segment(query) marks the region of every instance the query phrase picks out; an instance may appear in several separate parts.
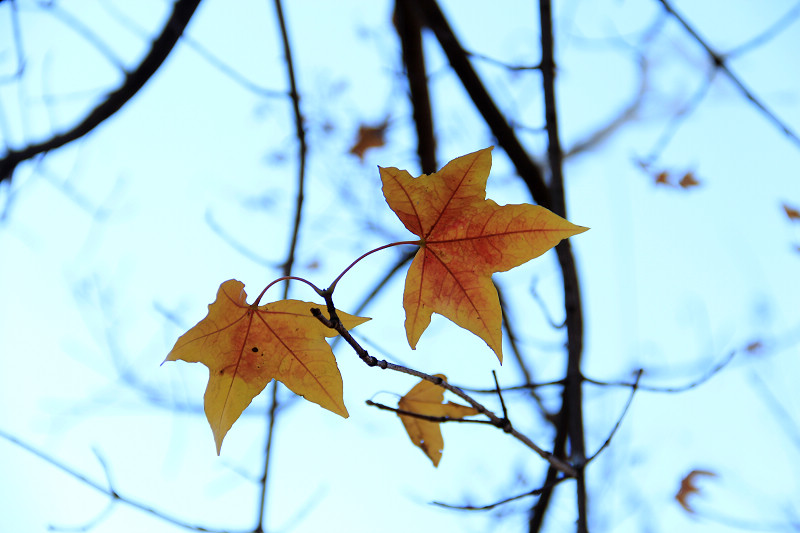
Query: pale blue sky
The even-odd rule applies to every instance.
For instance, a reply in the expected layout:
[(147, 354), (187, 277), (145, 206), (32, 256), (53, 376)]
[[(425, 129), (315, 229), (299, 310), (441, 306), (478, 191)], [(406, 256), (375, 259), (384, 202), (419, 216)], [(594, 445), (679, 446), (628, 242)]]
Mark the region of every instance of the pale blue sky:
[[(106, 476), (94, 450), (106, 461), (116, 492), (192, 524), (236, 530), (252, 528), (263, 452), (265, 394), (259, 397), (226, 437), (220, 458), (201, 408), (207, 370), (198, 364), (159, 365), (179, 335), (203, 317), (222, 280), (240, 278), (252, 298), (277, 275), (286, 254), (296, 185), (296, 145), (289, 100), (256, 94), (228, 78), (192, 47), (194, 41), (266, 90), (286, 90), (285, 68), (272, 3), (205, 1), (164, 69), (115, 117), (84, 139), (17, 169), (12, 183), (0, 186), (0, 290), (6, 304), (0, 307), (0, 428), (103, 484)], [(762, 391), (762, 382), (792, 417), (798, 412), (797, 376), (800, 231), (782, 214), (782, 202), (800, 206), (800, 149), (749, 105), (721, 73), (653, 166), (679, 176), (691, 170), (702, 184), (693, 190), (657, 187), (635, 161), (647, 156), (671, 118), (704, 81), (708, 58), (671, 19), (648, 48), (647, 96), (632, 123), (607, 141), (566, 161), (569, 220), (592, 230), (573, 238), (585, 302), (585, 374), (614, 381), (643, 366), (649, 385), (681, 385), (697, 378), (732, 351), (758, 339), (766, 346), (762, 355), (743, 354), (704, 387), (679, 395), (638, 393), (617, 437), (589, 471), (593, 531), (730, 531), (687, 514), (672, 499), (683, 476), (696, 467), (717, 472), (693, 501), (698, 511), (772, 523), (797, 515), (799, 450)], [(416, 383), (410, 377), (368, 368), (342, 345), (336, 351), (351, 417), (347, 421), (284, 392), (270, 479), (267, 529), (284, 532), (522, 531), (530, 499), (489, 514), (454, 512), (430, 506), (430, 500), (481, 505), (538, 487), (546, 464), (503, 433), (489, 427), (447, 425), (444, 457), (437, 470), (409, 441), (396, 417), (363, 405), (366, 398), (390, 404)], [(389, 2), (327, 2), (304, 0), (285, 6), (310, 145), (304, 222), (295, 271), (322, 287), (361, 252), (409, 235), (383, 202), (376, 165), (419, 170)], [(558, 2), (556, 28), (560, 124), (566, 149), (615, 116), (638, 91), (638, 64), (632, 48), (660, 11), (658, 2), (606, 2)], [(120, 79), (118, 70), (59, 19), (29, 2), (18, 2), (27, 66), (22, 82), (0, 85), (2, 145), (16, 147), (68, 126)], [(481, 340), (437, 316), (412, 352), (403, 331), (402, 276), (364, 313), (374, 319), (357, 330), (374, 353), (467, 386), (490, 387), (492, 369), (506, 386), (521, 381), (511, 356), (502, 367)], [(85, 525), (101, 513), (108, 499), (6, 440), (0, 439), (0, 530), (35, 532)], [(537, 3), (512, 1), (490, 10), (483, 1), (441, 2), (465, 48), (510, 63), (534, 64), (539, 60)], [(521, 323), (520, 341), (540, 381), (563, 376), (562, 333), (551, 329), (529, 290), (534, 282), (553, 316), (560, 318), (560, 274), (552, 253), (496, 278), (506, 288)], [(795, 132), (800, 131), (800, 77), (795, 69), (800, 27), (797, 22), (765, 45), (731, 60), (735, 71)], [(432, 39), (426, 43), (441, 164), (494, 143)], [(57, 3), (97, 33), (125, 66), (134, 65), (168, 11), (168, 3), (152, 0), (134, 3)], [(722, 53), (756, 36), (792, 7), (792, 1), (756, 5), (743, 1), (675, 4)], [(541, 80), (536, 72), (514, 73), (478, 60), (474, 63), (505, 113), (531, 130), (519, 134), (536, 158), (543, 159)], [(629, 391), (585, 386), (588, 450), (600, 447), (623, 409)], [(390, 250), (366, 260), (339, 284), (336, 306), (351, 312), (398, 255)], [(118, 503), (91, 531), (184, 531)], [(487, 195), (502, 204), (530, 200), (501, 150), (496, 149)], [(390, 115), (387, 146), (368, 152), (363, 163), (347, 153), (360, 123), (377, 124)], [(513, 423), (545, 448), (553, 435), (534, 410), (508, 393)], [(0, 5), (0, 76), (14, 69), (9, 1)], [(549, 531), (570, 530), (575, 516), (571, 485), (558, 491)], [(209, 220), (265, 261), (254, 261), (226, 243)], [(314, 300), (315, 295), (301, 284), (292, 286), (292, 297)]]

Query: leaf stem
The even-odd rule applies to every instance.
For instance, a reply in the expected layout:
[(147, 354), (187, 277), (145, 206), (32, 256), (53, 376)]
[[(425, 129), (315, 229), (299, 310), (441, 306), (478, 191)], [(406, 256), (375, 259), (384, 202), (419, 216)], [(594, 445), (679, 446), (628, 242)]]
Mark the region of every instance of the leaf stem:
[(274, 280), (267, 285), (258, 296), (253, 304), (254, 306), (258, 306), (262, 297), (263, 297), (267, 290), (279, 282), (283, 281), (294, 280), (302, 282), (310, 286), (319, 296), (324, 296), (324, 291), (309, 281), (303, 278), (294, 276), (283, 276)]
[[(405, 241), (395, 242), (378, 247), (365, 253), (352, 262), (352, 263), (339, 274), (325, 292), (331, 294), (333, 293), (337, 284), (342, 277), (361, 260), (374, 253), (391, 247), (402, 245), (415, 245), (419, 246), (421, 243), (420, 239), (417, 241)], [(324, 294), (320, 293), (320, 295), (324, 297)]]

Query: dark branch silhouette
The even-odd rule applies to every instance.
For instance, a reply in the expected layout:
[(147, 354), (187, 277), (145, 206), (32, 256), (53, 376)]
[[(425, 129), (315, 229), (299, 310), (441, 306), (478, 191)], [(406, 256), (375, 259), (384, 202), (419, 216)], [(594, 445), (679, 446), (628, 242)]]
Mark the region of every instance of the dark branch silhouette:
[(127, 73), (121, 86), (107, 95), (104, 100), (88, 113), (84, 119), (67, 131), (57, 134), (46, 140), (32, 144), (20, 149), (9, 149), (0, 160), (0, 181), (10, 180), (16, 167), (21, 163), (63, 146), (86, 135), (118, 111), (137, 94), (158, 70), (174, 48), (199, 5), (200, 0), (177, 0), (170, 15), (160, 35), (152, 42), (150, 50), (135, 70)]

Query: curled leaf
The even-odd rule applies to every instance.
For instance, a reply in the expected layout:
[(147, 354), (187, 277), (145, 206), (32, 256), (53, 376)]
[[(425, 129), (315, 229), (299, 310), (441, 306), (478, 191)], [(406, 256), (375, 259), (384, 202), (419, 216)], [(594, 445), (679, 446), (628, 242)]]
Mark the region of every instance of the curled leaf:
[(704, 470), (693, 470), (682, 479), (679, 490), (675, 497), (676, 501), (689, 513), (695, 514), (695, 510), (689, 504), (688, 500), (690, 495), (700, 492), (699, 489), (696, 485), (696, 479), (700, 476), (716, 477), (717, 474), (713, 472)]
[[(452, 419), (459, 419), (480, 413), (472, 407), (458, 404), (451, 402), (443, 403), (444, 397), (444, 389), (424, 379), (415, 386), (404, 396), (400, 399), (398, 406), (401, 410), (432, 417), (446, 417)], [(444, 444), (440, 426), (440, 422), (423, 419), (403, 414), (398, 414), (412, 442), (421, 449), (431, 460), (436, 468), (442, 456)], [(436, 377), (446, 381), (446, 376), (437, 373)]]
[(783, 208), (787, 217), (793, 222), (800, 221), (800, 210), (799, 210), (784, 203)]

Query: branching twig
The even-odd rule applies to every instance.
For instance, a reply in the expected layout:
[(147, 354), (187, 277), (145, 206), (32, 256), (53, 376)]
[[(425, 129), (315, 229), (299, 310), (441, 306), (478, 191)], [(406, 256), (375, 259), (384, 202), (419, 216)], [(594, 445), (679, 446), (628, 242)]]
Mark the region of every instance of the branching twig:
[(622, 381), (612, 382), (600, 381), (584, 376), (584, 381), (590, 383), (601, 386), (609, 386), (637, 388), (642, 391), (665, 393), (680, 393), (694, 388), (704, 383), (709, 380), (731, 362), (737, 352), (732, 351), (721, 361), (713, 367), (701, 377), (687, 384), (676, 387), (663, 387), (638, 384), (638, 380), (632, 383)]
[(154, 509), (146, 504), (119, 494), (113, 488), (105, 486), (91, 479), (31, 445), (5, 432), (0, 429), (0, 438), (3, 438), (25, 450), (84, 484), (109, 497), (113, 500), (117, 501), (151, 515), (164, 521), (194, 531), (213, 533), (226, 533), (221, 530), (214, 530), (186, 523), (178, 519)]
[(435, 138), (424, 56), (424, 50), (422, 42), (422, 25), (415, 11), (410, 8), (407, 0), (397, 0), (395, 6), (395, 14), (394, 18), (396, 29), (401, 41), (403, 61), (409, 83), (410, 99), (412, 106), (418, 141), (417, 146), (421, 169), (424, 174), (430, 174), (437, 171)]
[(792, 141), (800, 147), (800, 138), (781, 120), (764, 105), (744, 84), (737, 75), (731, 71), (726, 62), (726, 57), (716, 52), (699, 34), (672, 6), (668, 0), (658, 0), (669, 14), (685, 29), (706, 52), (715, 68), (720, 69), (730, 80), (737, 88), (743, 96), (753, 104), (762, 114), (788, 137)]
[[(296, 135), (299, 143), (298, 158), (298, 187), (296, 199), (294, 219), (287, 258), (283, 266), (283, 273), (284, 277), (290, 277), (293, 267), (301, 223), (304, 198), (304, 191), (306, 156), (307, 149), (303, 119), (300, 109), (300, 100), (294, 70), (294, 65), (288, 33), (282, 8), (281, 0), (275, 0), (274, 2), (282, 40), (294, 114)], [(268, 487), (268, 477), (276, 415), (279, 406), (278, 393), (279, 386), (277, 380), (273, 387), (268, 419), (268, 428), (265, 449), (264, 466), (260, 489), (260, 503), (257, 523), (255, 533), (261, 533), (264, 529)], [(289, 284), (288, 279), (284, 287), (283, 299), (288, 298)]]
[(406, 367), (373, 357), (354, 339), (338, 318), (330, 293), (324, 294), (330, 318), (325, 317), (319, 308), (311, 308), (312, 314), (326, 326), (337, 331), (354, 350), (359, 357), (369, 366), (392, 370), (414, 376), (431, 382), (448, 390), (466, 401), (474, 408), (489, 419), (492, 424), (510, 434), (549, 462), (552, 467), (570, 476), (574, 476), (577, 472), (570, 464), (548, 452), (542, 449), (527, 437), (512, 427), (509, 421), (501, 418), (459, 388), (438, 377)]
[(547, 486), (535, 489), (528, 492), (504, 499), (494, 503), (481, 506), (463, 505), (456, 505), (433, 501), (433, 504), (444, 508), (460, 510), (477, 511), (490, 510), (501, 505), (530, 496), (534, 496), (542, 494), (546, 488), (551, 489), (556, 485), (562, 481), (570, 478), (566, 476), (560, 476), (554, 480), (554, 482)]
[(620, 426), (631, 405), (639, 383), (639, 381), (644, 371), (640, 369), (637, 373), (635, 380), (631, 389), (630, 395), (623, 410), (608, 437), (601, 447), (590, 457), (587, 460), (588, 463), (595, 459), (610, 443)]
[(127, 73), (121, 86), (107, 95), (105, 99), (91, 111), (87, 115), (82, 121), (63, 133), (59, 133), (44, 141), (32, 144), (18, 150), (9, 149), (0, 161), (0, 182), (11, 178), (13, 172), (20, 163), (60, 147), (85, 135), (122, 108), (149, 80), (164, 62), (174, 48), (201, 0), (176, 0), (172, 12), (165, 24), (161, 34), (153, 41), (149, 52), (135, 70)]
[[(565, 437), (569, 438), (571, 462), (576, 466), (577, 532), (583, 533), (588, 531), (587, 503), (584, 469), (586, 457), (584, 439), (581, 361), (583, 349), (583, 314), (577, 269), (569, 240), (563, 240), (555, 248), (562, 274), (565, 312), (565, 323), (567, 331), (567, 364), (562, 401), (561, 412), (558, 421), (554, 453), (562, 453)], [(550, 172), (549, 195), (551, 202), (550, 210), (567, 219), (562, 168), (563, 158), (559, 135), (555, 85), (555, 59), (551, 4), (550, 0), (539, 0), (542, 56), (541, 61)], [(555, 472), (550, 467), (544, 484), (545, 492), (535, 508), (531, 522), (531, 531), (534, 531), (534, 520), (540, 528), (552, 493), (552, 488), (547, 488), (554, 480)]]
[(423, 24), (431, 28), (440, 44), (451, 66), (502, 149), (506, 152), (520, 177), (526, 184), (536, 203), (549, 209), (551, 202), (542, 172), (530, 157), (472, 67), (465, 52), (436, 2), (432, 0), (412, 0)]
[(454, 422), (465, 423), (495, 425), (489, 420), (480, 420), (461, 418), (446, 416), (439, 416), (427, 415), (389, 406), (366, 399), (365, 403), (370, 406), (375, 407), (381, 410), (385, 410), (393, 412), (397, 414), (428, 421), (438, 423)]

